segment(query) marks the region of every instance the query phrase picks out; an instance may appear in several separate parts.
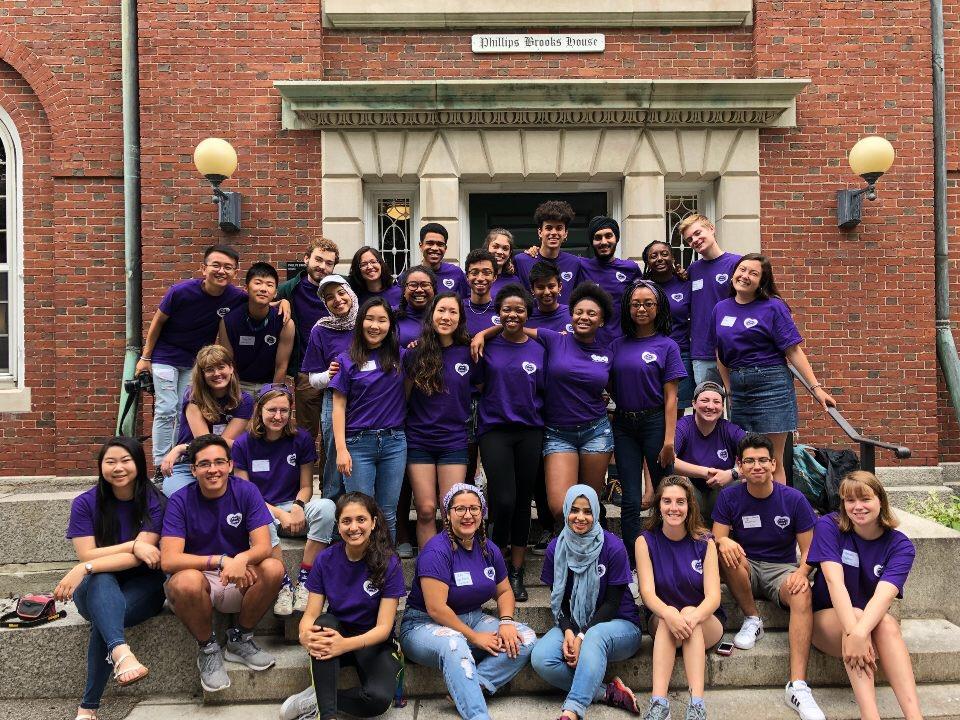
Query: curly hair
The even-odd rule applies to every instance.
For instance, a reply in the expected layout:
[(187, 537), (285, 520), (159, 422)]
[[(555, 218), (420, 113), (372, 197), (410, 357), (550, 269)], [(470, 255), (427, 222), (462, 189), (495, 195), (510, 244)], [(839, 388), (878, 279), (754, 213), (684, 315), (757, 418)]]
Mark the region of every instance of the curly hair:
[(687, 515), (684, 523), (687, 534), (694, 539), (704, 539), (710, 535), (703, 522), (692, 483), (688, 478), (678, 475), (672, 475), (662, 478), (657, 488), (653, 504), (651, 508), (651, 513), (646, 524), (646, 530), (656, 530), (662, 527), (663, 519), (660, 507), (661, 499), (667, 487), (680, 487), (685, 493), (687, 504)]
[[(235, 409), (240, 405), (242, 394), (233, 358), (230, 352), (222, 346), (214, 344), (205, 346), (197, 353), (196, 360), (191, 375), (191, 388), (189, 402), (197, 406), (200, 410), (202, 417), (211, 425), (219, 420), (223, 412)], [(227, 363), (233, 371), (227, 391), (227, 400), (225, 405), (221, 405), (214, 396), (205, 379), (204, 370), (222, 363)]]
[(597, 284), (589, 281), (586, 281), (579, 284), (570, 295), (569, 306), (571, 316), (577, 304), (584, 300), (589, 300), (595, 303), (600, 309), (605, 323), (610, 321), (614, 313), (613, 303), (610, 295)]
[(537, 228), (542, 228), (543, 223), (549, 221), (562, 222), (567, 229), (575, 217), (575, 212), (570, 204), (565, 201), (551, 200), (541, 203), (536, 209), (534, 215), (534, 221)]
[(455, 300), (459, 313), (459, 320), (452, 337), (454, 345), (469, 346), (470, 338), (466, 328), (465, 308), (461, 297), (456, 292), (444, 292), (434, 297), (428, 308), (418, 344), (412, 352), (409, 368), (415, 387), (425, 395), (429, 396), (446, 392), (443, 374), (442, 346), (432, 320), (436, 308), (441, 300)]
[(405, 269), (400, 275), (398, 281), (401, 291), (401, 295), (398, 306), (397, 311), (398, 318), (403, 318), (407, 316), (408, 312), (408, 306), (406, 298), (406, 283), (410, 275), (416, 272), (426, 274), (432, 285), (434, 294), (436, 294), (437, 282), (437, 277), (433, 269), (424, 264), (420, 264)]
[[(486, 523), (480, 517), (474, 541), (479, 543), (483, 558), (488, 562), (492, 562), (492, 555), (489, 550), (486, 529)], [(450, 543), (451, 548), (455, 553), (458, 548), (462, 546), (459, 540), (452, 530), (452, 525), (450, 521), (450, 512), (448, 509), (444, 514), (443, 521), (445, 533)], [(464, 489), (458, 492), (451, 497), (449, 504), (452, 508), (453, 500), (463, 494), (474, 494), (476, 497), (476, 492)]]
[(369, 542), (364, 554), (364, 560), (367, 566), (371, 585), (380, 590), (383, 589), (391, 558), (395, 554), (386, 519), (382, 511), (372, 497), (360, 492), (347, 492), (336, 501), (335, 519), (338, 525), (342, 513), (345, 507), (350, 504), (358, 504), (368, 513), (374, 522), (374, 526), (371, 531)]

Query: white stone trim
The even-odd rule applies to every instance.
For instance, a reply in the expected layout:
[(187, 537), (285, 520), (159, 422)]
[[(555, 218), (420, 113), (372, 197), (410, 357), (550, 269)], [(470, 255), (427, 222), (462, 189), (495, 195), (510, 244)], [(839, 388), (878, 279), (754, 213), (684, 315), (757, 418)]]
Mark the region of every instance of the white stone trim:
[(23, 413), (31, 411), (31, 389), (28, 387), (18, 387), (4, 388), (0, 385), (0, 413)]
[(14, 350), (10, 375), (0, 375), (0, 412), (28, 412), (30, 408), (30, 389), (25, 387), (24, 286), (23, 260), (24, 254), (23, 215), (23, 150), (19, 135), (12, 118), (4, 109), (0, 107), (0, 141), (6, 154), (7, 178), (6, 197), (8, 262), (8, 292), (10, 315), (9, 337)]

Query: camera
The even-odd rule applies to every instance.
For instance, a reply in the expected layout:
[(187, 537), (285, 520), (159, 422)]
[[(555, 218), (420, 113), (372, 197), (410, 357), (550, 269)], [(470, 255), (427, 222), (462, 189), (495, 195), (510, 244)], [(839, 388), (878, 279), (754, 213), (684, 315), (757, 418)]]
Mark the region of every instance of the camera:
[(154, 385), (152, 376), (150, 372), (144, 370), (136, 375), (133, 379), (124, 381), (124, 388), (127, 393), (133, 395), (142, 391), (150, 394), (154, 394)]

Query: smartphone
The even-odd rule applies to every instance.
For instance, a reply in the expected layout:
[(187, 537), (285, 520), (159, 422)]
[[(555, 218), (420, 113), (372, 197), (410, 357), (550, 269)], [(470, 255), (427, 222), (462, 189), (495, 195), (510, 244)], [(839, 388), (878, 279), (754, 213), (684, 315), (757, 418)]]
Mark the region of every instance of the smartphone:
[(716, 654), (723, 656), (731, 656), (734, 648), (734, 643), (725, 641), (726, 642), (720, 642), (716, 647)]

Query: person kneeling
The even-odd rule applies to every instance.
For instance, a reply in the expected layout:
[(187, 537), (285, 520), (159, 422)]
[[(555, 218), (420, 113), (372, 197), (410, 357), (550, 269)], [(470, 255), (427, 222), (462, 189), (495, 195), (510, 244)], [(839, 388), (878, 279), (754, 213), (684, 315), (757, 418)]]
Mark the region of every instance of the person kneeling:
[(894, 529), (898, 523), (890, 508), (886, 491), (872, 472), (854, 471), (845, 476), (838, 489), (842, 504), (839, 511), (820, 518), (815, 527), (808, 561), (821, 570), (813, 586), (813, 645), (823, 652), (843, 660), (863, 720), (880, 720), (875, 688), (875, 672), (879, 661), (906, 720), (922, 720), (916, 684), (909, 654), (898, 621), (888, 613), (893, 599), (900, 598), (916, 554), (915, 546), (904, 534)]
[(561, 718), (582, 719), (589, 704), (598, 701), (638, 714), (635, 695), (617, 676), (609, 683), (602, 683), (609, 660), (627, 660), (639, 650), (642, 637), (639, 611), (627, 589), (631, 576), (628, 554), (622, 540), (612, 533), (603, 530), (599, 523), (599, 499), (591, 486), (578, 484), (567, 490), (563, 505), (566, 524), (559, 537), (549, 542), (540, 579), (551, 589), (551, 608), (556, 624), (534, 647), (531, 662), (536, 672), (549, 683), (568, 692), (562, 707)]
[(686, 720), (705, 720), (706, 712), (703, 700), (706, 662), (705, 652), (722, 638), (724, 613), (720, 607), (720, 580), (717, 549), (711, 537), (702, 524), (693, 486), (687, 478), (675, 475), (664, 478), (658, 487), (646, 531), (638, 538), (635, 550), (641, 596), (646, 609), (649, 633), (654, 637), (652, 697), (643, 720), (663, 720), (671, 718), (667, 692), (678, 646), (681, 650), (691, 698), (685, 716)]
[[(161, 561), (163, 570), (171, 575), (164, 587), (174, 612), (199, 643), (198, 662), (202, 687), (210, 693), (230, 687), (230, 679), (223, 666), (223, 660), (241, 663), (255, 670), (266, 670), (275, 663), (274, 657), (260, 649), (253, 640), (253, 629), (276, 598), (284, 573), (283, 563), (271, 557), (269, 526), (273, 519), (255, 484), (231, 475), (233, 467), (227, 442), (219, 436), (203, 435), (193, 440), (187, 451), (192, 472), (197, 481), (175, 492), (170, 499), (164, 519), (161, 543)], [(213, 609), (226, 613), (238, 613), (236, 626), (228, 629), (225, 657), (212, 630)]]

